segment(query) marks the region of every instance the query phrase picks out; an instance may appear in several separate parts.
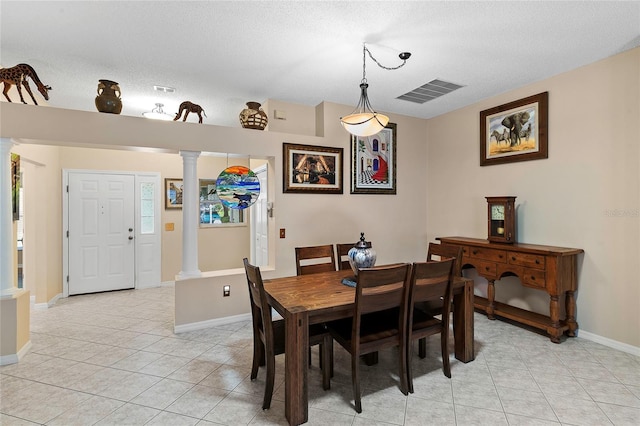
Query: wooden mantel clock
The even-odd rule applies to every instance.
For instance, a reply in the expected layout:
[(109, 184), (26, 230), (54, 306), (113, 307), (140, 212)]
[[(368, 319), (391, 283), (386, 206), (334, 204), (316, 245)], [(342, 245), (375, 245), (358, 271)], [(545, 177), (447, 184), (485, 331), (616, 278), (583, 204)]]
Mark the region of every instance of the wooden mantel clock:
[(488, 204), (488, 240), (492, 242), (512, 244), (516, 242), (515, 209), (515, 196), (502, 196), (500, 197), (485, 197)]

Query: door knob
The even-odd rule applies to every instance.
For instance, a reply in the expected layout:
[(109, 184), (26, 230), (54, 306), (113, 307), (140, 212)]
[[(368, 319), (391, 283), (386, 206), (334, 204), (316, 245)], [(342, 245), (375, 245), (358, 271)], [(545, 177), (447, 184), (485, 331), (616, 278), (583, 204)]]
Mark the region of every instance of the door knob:
[(128, 238), (129, 240), (133, 240), (135, 238), (133, 236), (129, 236)]
[(129, 232), (133, 232), (133, 228), (129, 228), (129, 230), (128, 228)]

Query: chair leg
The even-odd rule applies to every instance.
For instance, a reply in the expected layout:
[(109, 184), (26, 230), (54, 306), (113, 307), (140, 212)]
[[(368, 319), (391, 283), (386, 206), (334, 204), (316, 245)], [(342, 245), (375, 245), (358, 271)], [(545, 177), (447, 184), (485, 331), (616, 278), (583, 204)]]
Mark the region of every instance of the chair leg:
[(330, 335), (325, 335), (323, 338), (323, 342), (320, 346), (320, 356), (322, 368), (323, 388), (325, 390), (329, 390), (330, 388), (331, 370), (333, 365), (331, 356), (333, 351), (332, 338)]
[(265, 392), (262, 406), (263, 410), (269, 409), (271, 402), (273, 393), (275, 377), (275, 355), (272, 353), (266, 355), (266, 369), (267, 373), (265, 382)]
[(451, 373), (449, 356), (448, 349), (448, 328), (441, 330), (441, 350), (443, 361), (443, 370), (446, 377), (451, 378)]
[(399, 366), (400, 376), (400, 389), (403, 394), (406, 395), (408, 394), (408, 374), (407, 359), (408, 361), (407, 352), (408, 354), (407, 346), (408, 346), (406, 342), (401, 342), (399, 346), (400, 346)]
[(413, 383), (412, 368), (412, 342), (410, 339), (408, 345), (408, 350), (406, 351), (407, 373), (407, 388), (409, 393), (414, 393)]
[(359, 371), (359, 358), (356, 354), (351, 356), (352, 368), (352, 382), (354, 397), (355, 409), (357, 413), (362, 413), (361, 398), (360, 390)]
[(426, 338), (424, 337), (420, 339), (419, 340), (419, 356), (422, 360), (423, 359), (426, 357)]
[(251, 380), (255, 380), (257, 376), (258, 370), (260, 365), (264, 365), (264, 346), (260, 339), (254, 339), (254, 345), (252, 367), (251, 374), (250, 376)]

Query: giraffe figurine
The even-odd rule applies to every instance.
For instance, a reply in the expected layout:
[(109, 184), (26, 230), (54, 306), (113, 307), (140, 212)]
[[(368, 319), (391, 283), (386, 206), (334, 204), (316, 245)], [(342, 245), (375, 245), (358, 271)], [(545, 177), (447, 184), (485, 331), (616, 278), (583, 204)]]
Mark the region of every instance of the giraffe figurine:
[(183, 122), (186, 120), (190, 112), (197, 113), (199, 119), (199, 123), (202, 123), (203, 121), (202, 115), (207, 116), (201, 106), (196, 104), (189, 101), (183, 101), (179, 107), (179, 111), (176, 115), (173, 121), (177, 121), (183, 113), (183, 111), (186, 111), (185, 116), (184, 114)]
[(53, 89), (49, 86), (46, 86), (41, 82), (33, 68), (27, 64), (19, 64), (9, 68), (4, 68), (0, 69), (0, 82), (4, 82), (4, 88), (3, 93), (6, 99), (10, 102), (12, 102), (8, 95), (11, 86), (15, 85), (20, 96), (20, 100), (25, 104), (26, 104), (22, 94), (21, 88), (22, 84), (31, 97), (35, 105), (38, 105), (36, 100), (27, 81), (27, 78), (31, 78), (36, 85), (39, 91), (43, 96), (45, 100), (49, 100), (48, 91)]

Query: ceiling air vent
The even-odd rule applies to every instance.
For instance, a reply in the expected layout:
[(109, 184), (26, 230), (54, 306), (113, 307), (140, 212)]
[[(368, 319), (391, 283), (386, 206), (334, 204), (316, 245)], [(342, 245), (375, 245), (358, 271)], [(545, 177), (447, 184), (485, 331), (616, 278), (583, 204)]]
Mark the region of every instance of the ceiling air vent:
[(435, 79), (417, 88), (396, 98), (403, 100), (421, 104), (432, 100), (465, 86), (463, 86), (437, 79)]

